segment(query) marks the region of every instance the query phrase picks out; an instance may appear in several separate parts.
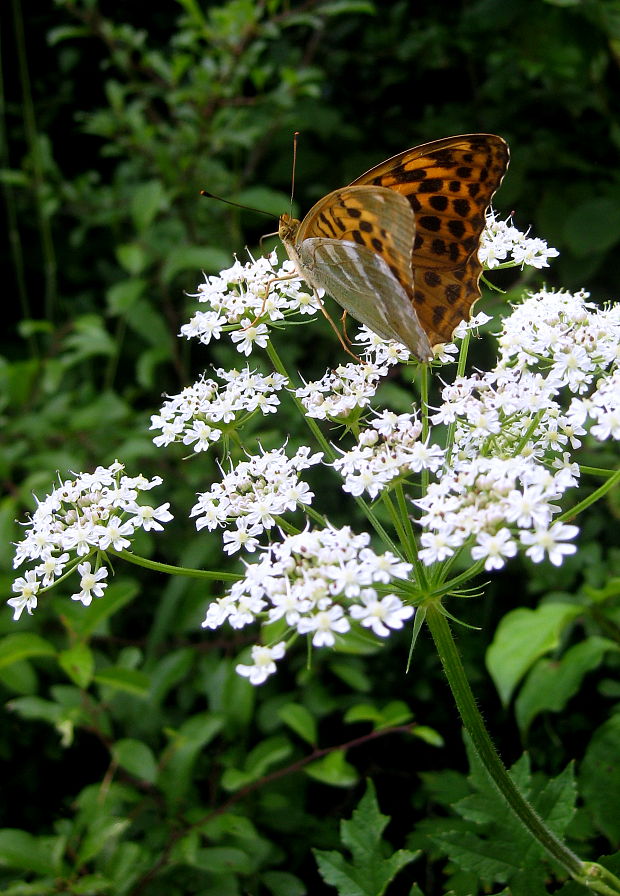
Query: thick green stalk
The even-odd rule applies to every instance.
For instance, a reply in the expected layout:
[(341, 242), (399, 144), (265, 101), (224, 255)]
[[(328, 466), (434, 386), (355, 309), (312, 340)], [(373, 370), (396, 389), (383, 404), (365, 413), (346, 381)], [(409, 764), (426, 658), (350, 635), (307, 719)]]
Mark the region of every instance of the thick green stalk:
[(471, 738), (477, 754), (493, 782), (511, 810), (543, 849), (570, 874), (573, 879), (592, 890), (605, 896), (618, 896), (620, 892), (620, 881), (606, 869), (595, 863), (583, 862), (550, 830), (517, 788), (502, 762), (485, 727), (469, 684), (447, 620), (438, 602), (430, 602), (426, 607), (426, 618), (452, 692), (464, 725)]

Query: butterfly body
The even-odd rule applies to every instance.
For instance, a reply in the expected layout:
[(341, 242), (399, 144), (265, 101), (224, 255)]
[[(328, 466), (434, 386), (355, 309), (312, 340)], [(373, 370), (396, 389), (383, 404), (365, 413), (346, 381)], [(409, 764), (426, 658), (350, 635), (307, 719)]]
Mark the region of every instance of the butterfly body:
[(470, 316), (471, 307), (480, 295), (478, 283), (482, 269), (477, 253), (488, 207), (508, 165), (508, 147), (501, 137), (481, 134), (447, 138), (407, 150), (369, 170), (346, 188), (337, 189), (316, 203), (301, 223), (285, 214), (280, 219), (279, 235), (299, 274), (313, 286), (325, 289), (348, 312), (380, 336), (401, 342), (422, 362), (433, 359), (432, 346), (450, 340), (455, 327)]

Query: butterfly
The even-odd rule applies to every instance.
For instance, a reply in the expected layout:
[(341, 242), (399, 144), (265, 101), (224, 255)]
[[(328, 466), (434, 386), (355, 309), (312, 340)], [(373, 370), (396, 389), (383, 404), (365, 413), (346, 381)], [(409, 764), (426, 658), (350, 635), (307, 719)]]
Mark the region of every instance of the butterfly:
[(348, 186), (335, 190), (317, 202), (301, 222), (286, 213), (280, 217), (278, 233), (298, 274), (315, 289), (324, 289), (349, 313), (381, 337), (402, 343), (421, 363), (433, 359), (433, 346), (451, 340), (454, 329), (461, 321), (469, 319), (472, 306), (480, 296), (479, 281), (482, 270), (477, 253), (485, 222), (485, 213), (504, 176), (509, 160), (508, 146), (502, 138), (488, 133), (448, 137), (408, 149), (367, 171)]

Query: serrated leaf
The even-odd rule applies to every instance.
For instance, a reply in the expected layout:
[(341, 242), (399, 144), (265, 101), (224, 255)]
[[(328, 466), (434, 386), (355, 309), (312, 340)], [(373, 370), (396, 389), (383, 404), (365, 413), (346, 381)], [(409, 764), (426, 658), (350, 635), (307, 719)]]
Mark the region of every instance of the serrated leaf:
[[(512, 891), (513, 880), (519, 888), (527, 881), (535, 893), (548, 872), (547, 857), (541, 845), (529, 833), (498, 795), (496, 788), (474, 750), (470, 739), (466, 734), (465, 739), (471, 771), (468, 781), (472, 792), (455, 803), (452, 808), (466, 823), (466, 828), (453, 822), (451, 830), (435, 828), (429, 832), (429, 837), (463, 872), (472, 873), (487, 885), (510, 882)], [(558, 776), (545, 782), (542, 786), (532, 778), (527, 755), (523, 755), (510, 769), (509, 774), (520, 791), (551, 830), (559, 836), (564, 834), (575, 813), (576, 790), (572, 766), (568, 767)]]
[(366, 791), (349, 820), (343, 820), (340, 826), (341, 840), (351, 853), (352, 861), (348, 861), (340, 852), (313, 850), (321, 875), (326, 882), (336, 887), (340, 896), (381, 896), (398, 871), (414, 860), (418, 855), (407, 850), (400, 850), (385, 858), (385, 847), (381, 836), (390, 819), (380, 813), (373, 784), (368, 780)]
[(620, 841), (620, 767), (617, 758), (620, 754), (620, 714), (612, 716), (594, 732), (581, 765), (579, 779), (582, 796), (597, 828), (615, 845)]
[(503, 704), (507, 705), (518, 683), (529, 668), (543, 655), (558, 646), (561, 633), (569, 622), (583, 612), (579, 605), (558, 602), (540, 605), (536, 610), (520, 608), (509, 613), (503, 618), (498, 627), (493, 641), (486, 654), (486, 665), (494, 681)]

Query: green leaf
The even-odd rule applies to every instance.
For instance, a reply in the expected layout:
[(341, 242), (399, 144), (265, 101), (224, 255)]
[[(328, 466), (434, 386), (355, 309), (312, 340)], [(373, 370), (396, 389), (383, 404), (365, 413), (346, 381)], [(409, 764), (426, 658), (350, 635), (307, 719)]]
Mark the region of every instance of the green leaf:
[(79, 643), (58, 654), (58, 662), (61, 667), (75, 684), (82, 688), (87, 688), (92, 678), (94, 667), (94, 658), (91, 650), (85, 643)]
[(439, 747), (443, 747), (445, 743), (444, 739), (439, 732), (428, 726), (416, 725), (411, 728), (411, 734), (432, 746)]
[(157, 180), (152, 180), (138, 186), (133, 193), (131, 204), (131, 213), (137, 231), (141, 233), (151, 224), (158, 212), (168, 206), (168, 200), (161, 182)]
[(192, 246), (180, 246), (171, 250), (165, 260), (162, 270), (162, 280), (165, 286), (181, 271), (190, 270), (196, 272), (198, 281), (200, 271), (215, 272), (222, 270), (231, 266), (232, 260), (231, 256), (223, 250), (214, 247)]
[(564, 223), (564, 236), (575, 255), (582, 257), (594, 252), (602, 253), (620, 242), (620, 205), (616, 196), (598, 196), (577, 204), (568, 215)]
[(274, 736), (264, 740), (248, 754), (243, 770), (229, 769), (223, 774), (222, 783), (227, 790), (235, 790), (261, 778), (273, 766), (289, 757), (292, 751), (292, 746), (288, 739), (278, 736)]
[(0, 500), (0, 567), (9, 567), (12, 563), (14, 552), (14, 547), (13, 542), (17, 540), (15, 536), (16, 532), (15, 518), (17, 509), (17, 502), (14, 497), (5, 497)]
[(65, 838), (61, 837), (36, 837), (22, 830), (7, 828), (0, 830), (0, 866), (28, 871), (43, 875), (48, 874), (56, 875), (60, 874), (62, 866), (62, 857), (66, 843)]
[(151, 783), (155, 782), (157, 774), (157, 764), (152, 750), (145, 743), (129, 738), (125, 738), (118, 741), (113, 745), (112, 754), (117, 763), (136, 778)]
[(56, 656), (56, 651), (52, 644), (36, 634), (28, 633), (15, 633), (0, 639), (0, 667), (7, 666), (23, 660), (38, 656)]
[(499, 624), (493, 642), (486, 653), (486, 665), (494, 681), (503, 704), (507, 705), (515, 688), (522, 677), (538, 658), (558, 646), (561, 634), (568, 623), (582, 613), (582, 608), (578, 605), (558, 602), (543, 604), (534, 610), (519, 608), (507, 614)]
[(176, 732), (167, 731), (171, 741), (165, 753), (166, 759), (158, 773), (157, 784), (170, 801), (182, 800), (191, 786), (191, 777), (195, 762), (205, 746), (211, 742), (223, 728), (223, 720), (212, 713), (201, 713), (188, 718)]
[(600, 589), (585, 583), (583, 587), (583, 592), (591, 601), (599, 603), (614, 599), (620, 595), (620, 576), (611, 576)]
[(111, 666), (104, 669), (100, 670), (95, 674), (94, 679), (99, 685), (126, 692), (138, 697), (147, 698), (150, 685), (150, 680), (148, 676), (141, 671)]
[(146, 279), (134, 276), (120, 281), (112, 285), (106, 292), (106, 300), (109, 311), (114, 315), (124, 315), (145, 293), (148, 283)]
[(90, 861), (105, 849), (110, 850), (111, 842), (120, 839), (130, 826), (131, 822), (129, 818), (121, 818), (111, 817), (106, 813), (94, 818), (80, 844), (78, 852), (78, 861), (80, 865)]
[(358, 774), (355, 768), (346, 761), (344, 751), (334, 750), (325, 757), (310, 764), (304, 768), (304, 772), (310, 777), (330, 786), (343, 787), (353, 786), (358, 781)]
[(619, 649), (615, 642), (604, 638), (593, 636), (585, 641), (570, 648), (560, 660), (540, 659), (530, 672), (515, 702), (515, 713), (521, 732), (525, 734), (535, 717), (543, 711), (560, 712), (578, 691), (584, 676), (599, 665), (607, 651)]
[(278, 715), (282, 721), (304, 740), (311, 745), (317, 744), (317, 730), (316, 721), (313, 715), (302, 705), (293, 703), (289, 703), (278, 709)]
[[(77, 881), (71, 883), (72, 891), (72, 896), (97, 896), (97, 894), (101, 894), (105, 896), (113, 891), (113, 883), (109, 878), (99, 874), (89, 874), (81, 876)], [(125, 879), (122, 884), (126, 885), (129, 882)]]
[(249, 875), (255, 871), (254, 863), (248, 854), (240, 849), (225, 847), (211, 847), (197, 850), (192, 865), (214, 874), (234, 872), (241, 875)]
[(117, 578), (106, 590), (104, 599), (94, 601), (90, 606), (86, 608), (76, 603), (69, 605), (63, 612), (70, 618), (72, 630), (80, 637), (84, 639), (89, 637), (96, 631), (102, 628), (104, 622), (111, 618), (117, 612), (134, 599), (139, 592), (139, 586), (135, 580), (129, 579)]
[[(144, 249), (139, 243), (132, 242), (116, 246), (116, 256), (122, 268), (134, 278), (143, 272), (148, 262), (148, 258)], [(135, 282), (142, 283), (144, 288), (146, 283), (137, 279)], [(108, 295), (118, 286), (114, 285), (108, 293)], [(134, 282), (133, 280), (122, 281), (128, 283)]]
[(289, 872), (281, 871), (267, 871), (261, 874), (261, 879), (265, 887), (275, 896), (306, 896), (308, 891), (305, 884), (297, 877)]
[(350, 722), (369, 721), (373, 722), (375, 731), (404, 725), (412, 721), (413, 714), (407, 704), (403, 701), (390, 701), (382, 709), (370, 703), (359, 704), (348, 710), (345, 716), (345, 721)]
[(59, 721), (63, 713), (63, 708), (57, 703), (35, 696), (28, 696), (15, 699), (10, 701), (8, 705), (10, 709), (18, 714), (22, 718), (31, 720), (34, 719), (44, 721), (54, 725)]
[(597, 828), (615, 845), (620, 841), (620, 765), (617, 760), (620, 755), (620, 713), (612, 716), (596, 730), (589, 744), (584, 758), (581, 764), (579, 778), (581, 794)]
[(84, 360), (98, 356), (114, 356), (116, 352), (116, 344), (106, 329), (101, 318), (93, 313), (73, 319), (73, 330), (65, 339), (67, 350), (61, 358), (64, 367), (69, 368)]
[(38, 681), (37, 675), (32, 665), (29, 661), (23, 660), (0, 668), (0, 680), (9, 691), (22, 695), (30, 695), (35, 693), (37, 689)]
[[(463, 871), (472, 874), (489, 889), (493, 883), (511, 883), (511, 891), (525, 895), (529, 886), (531, 894), (546, 893), (540, 889), (547, 873), (546, 854), (541, 846), (531, 836), (498, 796), (495, 787), (474, 750), (469, 737), (465, 736), (471, 771), (468, 781), (471, 793), (452, 803), (452, 809), (460, 818), (447, 822), (443, 819), (428, 832), (429, 839), (453, 862)], [(559, 836), (563, 836), (574, 816), (576, 800), (576, 789), (572, 766), (568, 766), (560, 775), (541, 784), (532, 779), (527, 756), (523, 756), (510, 770), (510, 774), (520, 791), (550, 828)]]
[(400, 870), (413, 861), (419, 855), (408, 850), (400, 850), (386, 857), (386, 845), (380, 838), (390, 818), (379, 813), (374, 785), (368, 780), (366, 791), (350, 820), (342, 820), (340, 827), (342, 844), (350, 851), (352, 861), (348, 861), (341, 853), (333, 851), (313, 850), (321, 875), (325, 882), (337, 888), (339, 896), (382, 896), (389, 884)]

